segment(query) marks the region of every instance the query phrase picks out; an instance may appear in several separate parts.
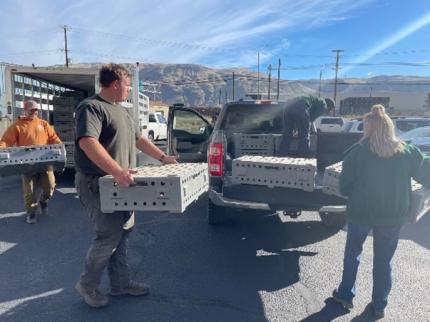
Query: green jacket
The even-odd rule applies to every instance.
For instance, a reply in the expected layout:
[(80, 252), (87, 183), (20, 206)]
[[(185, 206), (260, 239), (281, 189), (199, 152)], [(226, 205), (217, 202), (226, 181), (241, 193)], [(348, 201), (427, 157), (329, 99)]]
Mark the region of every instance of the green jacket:
[(318, 117), (324, 114), (326, 110), (327, 107), (324, 99), (312, 95), (308, 95), (306, 96), (302, 96), (301, 98), (302, 100), (309, 109), (310, 122), (311, 121), (312, 122)]
[(411, 177), (428, 188), (430, 184), (430, 159), (426, 156), (416, 147), (412, 145), (406, 145), (404, 153), (399, 153), (389, 158), (380, 158), (370, 150), (368, 142), (356, 143), (348, 152), (343, 162), (343, 168), (339, 180), (339, 189), (343, 195), (348, 196), (347, 209), (347, 222), (364, 225), (401, 226), (407, 221), (407, 213), (410, 205)]

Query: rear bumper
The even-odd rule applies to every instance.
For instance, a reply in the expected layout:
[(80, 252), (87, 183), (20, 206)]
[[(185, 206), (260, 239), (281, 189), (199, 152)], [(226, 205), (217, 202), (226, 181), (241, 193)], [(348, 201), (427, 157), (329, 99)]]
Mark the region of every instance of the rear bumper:
[(223, 207), (239, 208), (246, 209), (271, 210), (268, 204), (266, 203), (260, 203), (245, 201), (231, 199), (224, 197), (222, 193), (219, 193), (211, 189), (209, 192), (209, 197), (210, 199), (215, 205)]
[(322, 192), (322, 187), (317, 187), (311, 192), (296, 189), (275, 187), (271, 188), (265, 186), (232, 184), (228, 177), (224, 181), (222, 189), (218, 190), (217, 187), (212, 187), (209, 191), (209, 197), (212, 202), (218, 206), (238, 208), (266, 210), (284, 210), (288, 211), (311, 210), (318, 210), (324, 206), (336, 206), (345, 205), (345, 199), (335, 196), (326, 194)]

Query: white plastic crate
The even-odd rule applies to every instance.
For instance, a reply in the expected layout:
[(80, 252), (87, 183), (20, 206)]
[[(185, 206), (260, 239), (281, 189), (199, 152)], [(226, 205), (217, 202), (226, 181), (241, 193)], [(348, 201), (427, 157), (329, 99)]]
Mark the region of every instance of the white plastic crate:
[(63, 142), (65, 146), (66, 154), (67, 158), (66, 165), (68, 167), (74, 167), (74, 155), (75, 143), (72, 141), (65, 141), (67, 142)]
[[(412, 179), (411, 186), (411, 199), (410, 208), (408, 214), (408, 218), (410, 222), (415, 223), (424, 215), (430, 210), (430, 189), (425, 188), (420, 184), (413, 180)], [(342, 170), (342, 161), (325, 168), (323, 183), (323, 192), (331, 195), (335, 195), (344, 198), (348, 198), (340, 194), (339, 189), (339, 176)]]
[(233, 133), (234, 151), (235, 158), (236, 157), (247, 155), (273, 156), (275, 151), (275, 134), (253, 134), (237, 133)]
[(137, 210), (158, 211), (164, 211), (176, 213), (180, 213), (184, 212), (188, 205), (195, 201), (208, 190), (208, 167), (206, 163), (183, 163), (179, 164), (157, 165), (144, 166), (137, 168), (138, 173), (134, 175), (135, 186), (124, 188), (117, 185), (114, 181), (112, 176), (105, 176), (99, 179), (101, 207), (103, 212), (111, 213), (115, 211)]
[(339, 189), (339, 176), (342, 170), (342, 162), (337, 162), (339, 163), (333, 164), (325, 168), (323, 179), (323, 192), (330, 195), (334, 195), (345, 198), (345, 197), (340, 194)]
[(415, 223), (430, 210), (430, 189), (424, 187), (420, 184), (412, 180), (411, 205), (409, 211), (409, 220), (411, 223)]
[(41, 172), (50, 169), (57, 171), (62, 171), (66, 163), (66, 152), (64, 144), (56, 144), (54, 145), (24, 146), (0, 149), (0, 176), (7, 176), (35, 172)]
[(232, 165), (232, 181), (237, 184), (243, 184), (262, 185), (270, 187), (283, 187), (294, 188), (313, 192), (315, 184), (316, 164), (316, 159), (280, 157), (250, 156), (243, 156), (233, 160)]

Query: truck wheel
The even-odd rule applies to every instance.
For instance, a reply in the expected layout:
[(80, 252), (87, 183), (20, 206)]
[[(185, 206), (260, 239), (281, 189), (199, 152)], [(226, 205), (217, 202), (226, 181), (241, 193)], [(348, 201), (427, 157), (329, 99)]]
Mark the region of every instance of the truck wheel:
[(215, 205), (211, 200), (208, 200), (207, 216), (208, 224), (211, 225), (217, 225), (223, 223), (228, 220), (227, 219), (227, 212), (228, 208)]
[(154, 142), (154, 134), (152, 131), (148, 133), (148, 139), (152, 142)]
[(346, 223), (346, 217), (345, 213), (341, 212), (324, 212), (320, 211), (319, 214), (322, 223), (327, 227), (336, 228), (341, 229)]

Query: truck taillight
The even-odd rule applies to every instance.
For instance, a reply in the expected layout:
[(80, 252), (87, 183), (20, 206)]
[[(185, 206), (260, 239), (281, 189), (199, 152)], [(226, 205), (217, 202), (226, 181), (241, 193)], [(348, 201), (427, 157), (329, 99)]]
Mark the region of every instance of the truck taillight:
[(210, 145), (208, 159), (209, 174), (212, 176), (221, 176), (223, 175), (224, 167), (224, 144), (220, 143), (213, 143)]

